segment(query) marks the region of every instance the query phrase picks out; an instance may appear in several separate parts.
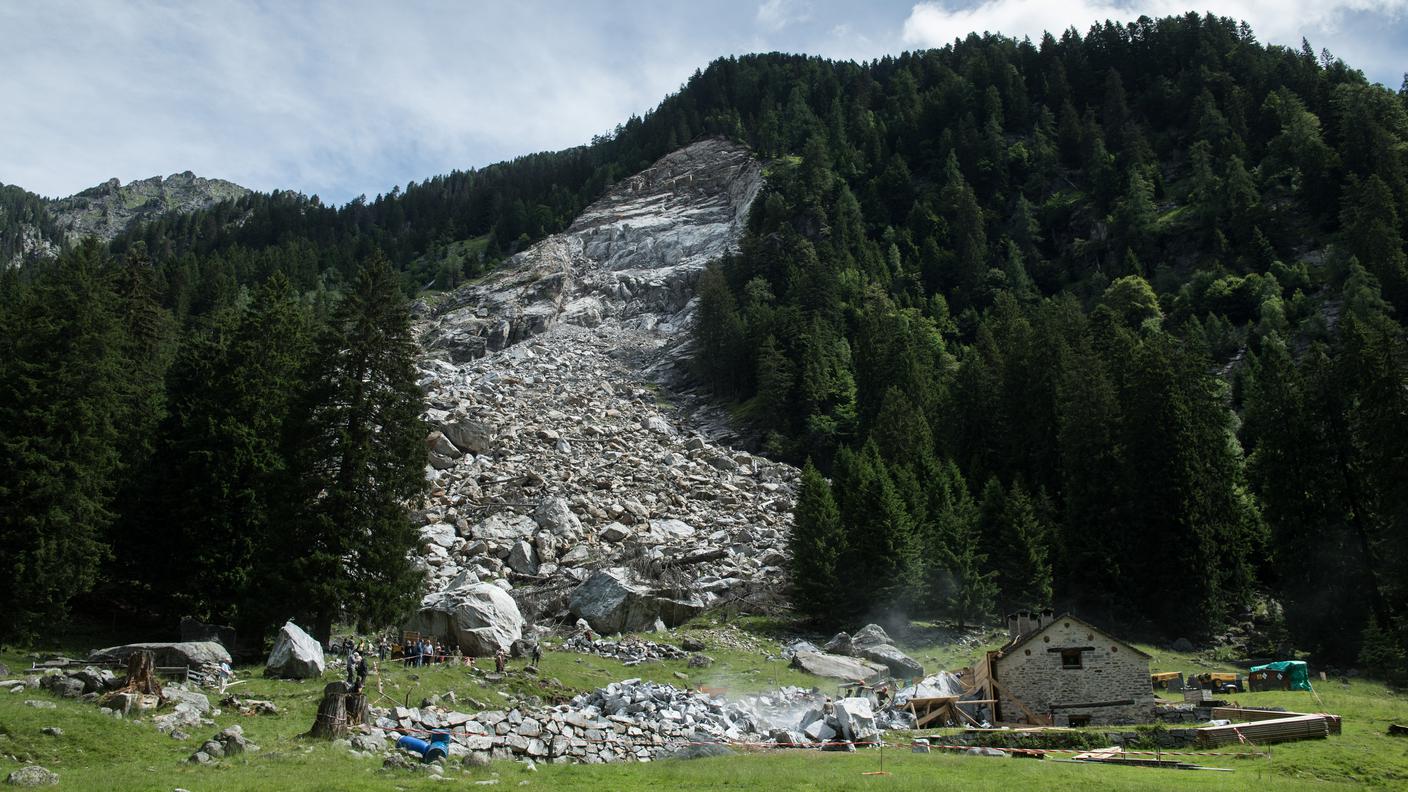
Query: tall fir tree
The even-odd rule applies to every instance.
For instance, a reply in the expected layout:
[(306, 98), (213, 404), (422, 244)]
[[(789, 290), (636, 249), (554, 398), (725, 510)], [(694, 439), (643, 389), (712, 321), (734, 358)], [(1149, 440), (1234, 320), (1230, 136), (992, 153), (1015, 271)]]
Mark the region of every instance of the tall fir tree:
[(407, 556), (417, 540), (408, 510), (425, 491), (424, 464), (426, 427), (420, 416), (422, 398), (413, 364), (416, 348), (411, 334), (409, 309), (387, 260), (378, 252), (362, 265), (354, 284), (336, 308), (329, 326), (317, 343), (308, 393), (298, 419), (297, 439), (302, 511), (289, 525), (282, 585), (290, 595), (285, 601), (312, 622), (316, 637), (326, 641), (337, 618), (351, 618), (362, 626), (391, 623), (403, 615), (417, 598), (419, 579)]

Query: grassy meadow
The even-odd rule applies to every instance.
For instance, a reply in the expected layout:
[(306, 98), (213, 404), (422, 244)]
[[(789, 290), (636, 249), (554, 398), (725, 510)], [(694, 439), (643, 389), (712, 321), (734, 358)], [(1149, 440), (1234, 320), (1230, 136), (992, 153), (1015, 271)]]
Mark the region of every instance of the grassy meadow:
[[(1344, 717), (1344, 735), (1324, 740), (1274, 745), (1268, 758), (1244, 758), (1235, 747), (1219, 749), (1227, 755), (1194, 760), (1232, 773), (1072, 764), (1059, 761), (978, 757), (951, 753), (910, 754), (910, 736), (942, 736), (944, 732), (887, 733), (888, 748), (850, 754), (809, 751), (741, 751), (734, 756), (615, 765), (540, 765), (533, 771), (510, 761), (472, 769), (452, 761), (439, 779), (426, 772), (382, 769), (380, 758), (355, 757), (345, 749), (301, 736), (312, 723), (323, 682), (264, 680), (253, 666), (240, 669), (233, 695), (273, 700), (280, 715), (243, 717), (227, 708), (214, 719), (218, 725), (190, 729), (191, 739), (182, 741), (163, 735), (148, 723), (107, 718), (93, 704), (55, 698), (45, 691), (0, 692), (0, 778), (22, 764), (37, 763), (61, 775), (59, 789), (119, 791), (188, 789), (194, 792), (233, 790), (414, 790), (488, 786), (596, 790), (669, 789), (804, 790), (884, 789), (888, 790), (1099, 789), (1158, 790), (1175, 789), (1240, 790), (1396, 788), (1408, 787), (1408, 739), (1386, 736), (1389, 722), (1408, 722), (1408, 698), (1371, 681), (1329, 682), (1317, 687), (1323, 706), (1306, 693), (1260, 693), (1235, 696), (1239, 704), (1338, 713)], [(522, 661), (513, 661), (504, 680), (485, 680), (483, 671), (445, 665), (409, 670), (390, 663), (369, 684), (378, 705), (419, 704), (426, 697), (455, 695), (445, 706), (465, 711), (505, 707), (510, 697), (551, 703), (619, 679), (638, 677), (679, 685), (703, 686), (737, 695), (791, 685), (831, 687), (828, 683), (788, 668), (777, 656), (782, 625), (744, 618), (730, 624), (700, 622), (674, 631), (668, 641), (692, 634), (704, 641), (715, 662), (708, 670), (688, 669), (683, 661), (652, 662), (626, 667), (618, 661), (549, 649), (537, 675), (524, 672)], [(207, 767), (188, 764), (184, 760), (219, 729), (237, 723), (261, 750)], [(972, 661), (981, 648), (927, 642), (923, 629), (901, 647), (930, 667), (954, 668)], [(1154, 670), (1197, 671), (1228, 667), (1197, 657), (1145, 646), (1154, 656)], [(29, 666), (29, 652), (6, 651), (0, 657), (14, 673)], [(36, 709), (24, 703), (30, 699), (54, 702), (56, 709)], [(64, 730), (60, 737), (41, 733), (50, 726)], [(74, 655), (90, 646), (70, 644)]]

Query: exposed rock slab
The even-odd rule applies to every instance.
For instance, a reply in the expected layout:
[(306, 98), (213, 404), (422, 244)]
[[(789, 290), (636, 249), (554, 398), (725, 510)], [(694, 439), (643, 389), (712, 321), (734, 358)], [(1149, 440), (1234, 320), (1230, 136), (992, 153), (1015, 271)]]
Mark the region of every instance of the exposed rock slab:
[(141, 651), (152, 651), (157, 666), (168, 667), (182, 666), (197, 667), (207, 664), (231, 663), (230, 653), (221, 644), (211, 641), (199, 641), (197, 642), (153, 642), (128, 644), (100, 649), (89, 655), (88, 662), (96, 663), (124, 663), (130, 654)]
[(888, 670), (885, 666), (865, 660), (820, 652), (799, 651), (795, 654), (791, 663), (792, 667), (818, 676), (847, 681), (872, 682), (882, 678), (888, 674)]

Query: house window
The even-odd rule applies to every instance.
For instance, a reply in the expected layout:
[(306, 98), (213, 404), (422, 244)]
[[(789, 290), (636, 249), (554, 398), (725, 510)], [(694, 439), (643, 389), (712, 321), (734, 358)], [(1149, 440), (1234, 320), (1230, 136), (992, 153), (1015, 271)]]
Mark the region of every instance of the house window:
[(1069, 727), (1086, 727), (1090, 725), (1091, 721), (1091, 715), (1071, 715), (1068, 719)]
[(1062, 669), (1079, 669), (1083, 668), (1082, 653), (1080, 649), (1063, 649), (1061, 652)]

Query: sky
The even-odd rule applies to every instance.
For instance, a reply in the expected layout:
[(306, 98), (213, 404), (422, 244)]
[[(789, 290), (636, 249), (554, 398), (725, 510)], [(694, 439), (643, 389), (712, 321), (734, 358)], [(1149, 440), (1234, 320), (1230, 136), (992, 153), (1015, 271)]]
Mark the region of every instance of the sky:
[(1032, 37), (1074, 26), (1083, 33), (1094, 22), (1208, 10), (1250, 22), (1260, 41), (1299, 47), (1302, 36), (1396, 90), (1408, 68), (1408, 0), (1150, 0), (953, 0), (841, 2), (837, 0), (680, 0), (434, 1), (205, 0), (201, 2), (121, 2), (117, 0), (0, 0), (0, 181), (56, 198), (114, 178), (127, 181), (189, 170), (261, 190), (292, 189), (338, 204), (447, 171), (481, 166), (528, 153), (579, 145), (654, 106), (717, 56), (769, 51), (800, 52), (856, 61), (948, 43), (973, 31)]

